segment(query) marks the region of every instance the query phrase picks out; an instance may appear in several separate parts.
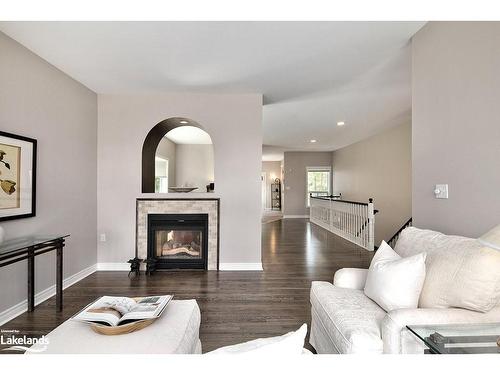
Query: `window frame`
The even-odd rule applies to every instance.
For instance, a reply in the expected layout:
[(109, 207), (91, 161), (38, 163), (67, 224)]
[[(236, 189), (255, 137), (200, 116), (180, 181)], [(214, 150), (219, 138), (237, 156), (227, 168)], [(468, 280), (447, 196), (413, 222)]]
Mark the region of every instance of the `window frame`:
[(327, 195), (331, 195), (332, 193), (332, 167), (330, 166), (317, 166), (315, 167), (311, 166), (307, 166), (306, 169), (306, 176), (305, 180), (306, 188), (306, 196), (305, 198), (306, 208), (310, 208), (310, 198), (309, 183), (309, 172), (327, 172), (329, 173), (328, 184), (328, 188)]
[[(169, 178), (168, 173), (169, 175), (170, 162), (169, 158), (165, 158), (160, 156), (155, 156), (155, 193), (168, 193)], [(166, 166), (166, 175), (164, 176), (158, 176), (156, 173), (156, 163), (157, 161), (164, 162)], [(159, 191), (156, 191), (156, 185), (158, 181), (160, 185)], [(161, 187), (165, 187), (166, 184), (166, 191), (165, 191)], [(160, 159), (161, 160), (156, 160), (156, 159)]]

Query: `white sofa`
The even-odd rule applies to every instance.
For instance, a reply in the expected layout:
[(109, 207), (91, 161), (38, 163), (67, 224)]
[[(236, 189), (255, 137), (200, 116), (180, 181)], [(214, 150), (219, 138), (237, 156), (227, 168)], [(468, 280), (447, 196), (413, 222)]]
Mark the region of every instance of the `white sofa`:
[(422, 252), (427, 252), (426, 266), (427, 272), (418, 309), (400, 309), (387, 312), (366, 296), (363, 291), (368, 270), (347, 268), (335, 272), (333, 283), (318, 281), (313, 281), (310, 295), (312, 320), (311, 325), (310, 343), (319, 354), (332, 353), (423, 353), (425, 347), (406, 329), (406, 325), (478, 323), (500, 322), (500, 302), (491, 310), (485, 313), (457, 308), (426, 306), (422, 308), (422, 296), (425, 294), (434, 298), (444, 291), (448, 280), (453, 277), (451, 267), (447, 266), (451, 257), (460, 257), (462, 251), (480, 250), (481, 245), (476, 239), (454, 236), (448, 236), (437, 232), (409, 227), (401, 233), (394, 250), (404, 258)]

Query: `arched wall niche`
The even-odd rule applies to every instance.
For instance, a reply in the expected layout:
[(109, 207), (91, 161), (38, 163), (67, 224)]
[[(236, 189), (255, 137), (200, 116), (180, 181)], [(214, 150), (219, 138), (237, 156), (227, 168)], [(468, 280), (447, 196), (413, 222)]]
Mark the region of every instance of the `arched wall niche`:
[[(158, 146), (164, 137), (172, 130), (181, 127), (189, 126), (198, 128), (206, 132), (206, 131), (202, 126), (192, 119), (181, 117), (173, 117), (162, 121), (154, 126), (148, 133), (144, 141), (142, 151), (142, 193), (155, 193), (155, 158)], [(204, 186), (200, 186), (198, 192), (203, 190)]]

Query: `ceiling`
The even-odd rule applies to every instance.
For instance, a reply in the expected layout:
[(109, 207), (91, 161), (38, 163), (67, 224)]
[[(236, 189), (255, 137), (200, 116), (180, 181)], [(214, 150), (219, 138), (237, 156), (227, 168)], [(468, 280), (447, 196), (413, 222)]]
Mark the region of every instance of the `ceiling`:
[(209, 134), (203, 130), (197, 127), (191, 126), (180, 126), (169, 131), (165, 136), (169, 140), (177, 144), (195, 144), (208, 145), (213, 143)]
[[(424, 22), (0, 22), (0, 30), (94, 91), (100, 93), (146, 93), (163, 91), (249, 93), (262, 93), (264, 97), (263, 120), (264, 146), (264, 157), (278, 157), (266, 154), (266, 150), (334, 150), (364, 139), (385, 129), (410, 120), (411, 108), (410, 64), (411, 60), (409, 41), (413, 34), (423, 26)], [(345, 121), (343, 128), (336, 126), (337, 121)]]

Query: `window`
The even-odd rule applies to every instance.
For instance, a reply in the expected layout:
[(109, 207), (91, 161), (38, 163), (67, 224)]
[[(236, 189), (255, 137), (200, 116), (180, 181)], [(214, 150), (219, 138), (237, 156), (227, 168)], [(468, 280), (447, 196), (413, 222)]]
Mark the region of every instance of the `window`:
[(168, 159), (164, 159), (157, 156), (155, 158), (155, 193), (168, 193)]
[(310, 195), (315, 196), (320, 196), (325, 195), (327, 196), (331, 194), (331, 167), (307, 167), (307, 189), (306, 204), (308, 208), (310, 205)]

